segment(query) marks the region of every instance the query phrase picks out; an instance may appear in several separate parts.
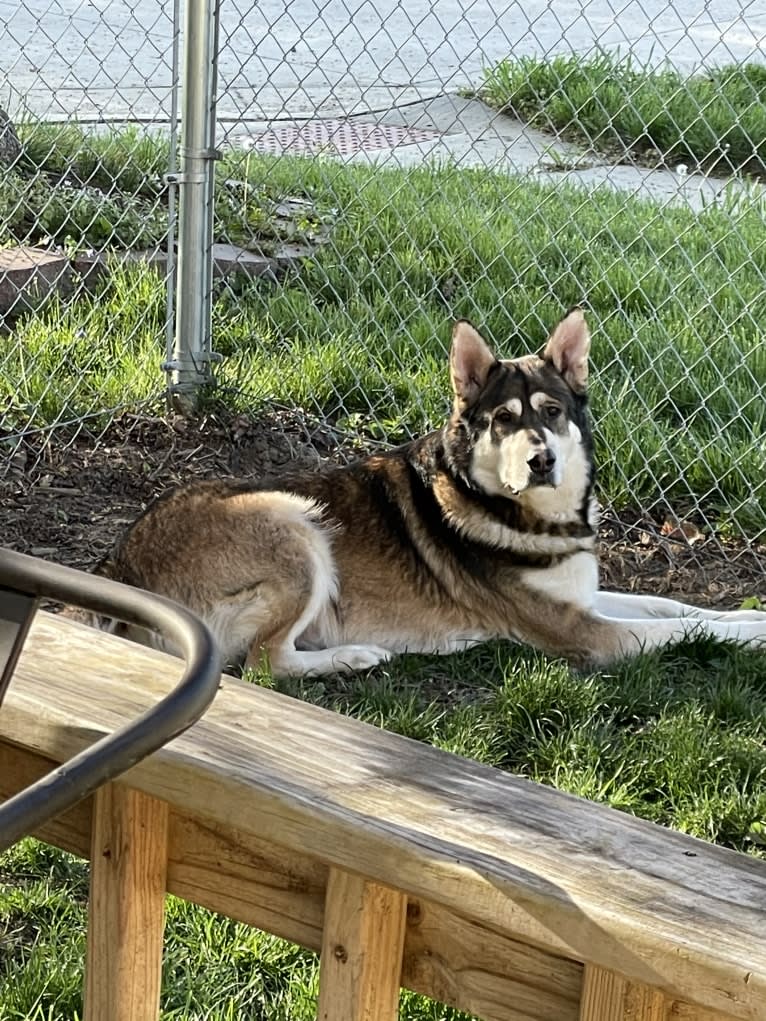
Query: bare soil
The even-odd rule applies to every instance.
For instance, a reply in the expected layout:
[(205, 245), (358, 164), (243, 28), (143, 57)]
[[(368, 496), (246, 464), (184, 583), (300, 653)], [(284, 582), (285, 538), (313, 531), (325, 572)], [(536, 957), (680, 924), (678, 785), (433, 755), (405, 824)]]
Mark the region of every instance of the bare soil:
[[(154, 497), (169, 487), (196, 479), (230, 477), (258, 477), (290, 464), (315, 469), (325, 460), (345, 461), (366, 446), (297, 410), (277, 410), (257, 420), (244, 415), (210, 414), (195, 420), (174, 417), (123, 414), (98, 436), (82, 433), (67, 440), (32, 436), (13, 454), (0, 483), (0, 545), (82, 569), (92, 569), (113, 546), (127, 526)], [(600, 547), (603, 588), (671, 595), (703, 606), (732, 607), (751, 596), (766, 598), (766, 547), (695, 534), (691, 543), (677, 533), (674, 539), (662, 534), (662, 523), (636, 511), (615, 513), (604, 511)]]

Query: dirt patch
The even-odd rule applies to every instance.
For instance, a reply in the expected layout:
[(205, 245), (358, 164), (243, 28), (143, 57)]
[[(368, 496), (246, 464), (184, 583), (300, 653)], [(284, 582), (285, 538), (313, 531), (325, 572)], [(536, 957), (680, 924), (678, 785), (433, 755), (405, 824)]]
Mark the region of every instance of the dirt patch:
[[(81, 434), (68, 442), (32, 437), (14, 454), (8, 474), (0, 484), (0, 545), (82, 569), (91, 569), (109, 551), (126, 527), (155, 496), (171, 486), (197, 479), (229, 477), (260, 477), (289, 464), (316, 468), (323, 460), (343, 461), (365, 449), (362, 443), (301, 411), (283, 409), (256, 420), (245, 415), (212, 414), (196, 420), (123, 414), (97, 437)], [(662, 523), (636, 513), (605, 512), (601, 534), (602, 583), (605, 588), (676, 596), (703, 606), (732, 607), (751, 596), (766, 597), (766, 547), (696, 535), (693, 543), (672, 540), (661, 534)]]
[(125, 414), (117, 419), (97, 438), (84, 434), (65, 442), (32, 434), (14, 454), (8, 475), (0, 485), (0, 543), (17, 550), (79, 568), (90, 569), (110, 550), (125, 528), (156, 495), (180, 483), (208, 478), (261, 476), (289, 463), (317, 467), (321, 459), (338, 458), (345, 448), (343, 436), (295, 411), (277, 411), (256, 421), (244, 415), (208, 415), (197, 420)]
[(719, 537), (699, 537), (692, 543), (671, 539), (662, 534), (665, 524), (644, 516), (638, 511), (615, 514), (608, 511), (603, 513), (600, 538), (601, 586), (605, 589), (669, 596), (704, 607), (734, 609), (744, 600), (757, 597), (766, 603), (766, 547), (741, 540), (724, 540)]

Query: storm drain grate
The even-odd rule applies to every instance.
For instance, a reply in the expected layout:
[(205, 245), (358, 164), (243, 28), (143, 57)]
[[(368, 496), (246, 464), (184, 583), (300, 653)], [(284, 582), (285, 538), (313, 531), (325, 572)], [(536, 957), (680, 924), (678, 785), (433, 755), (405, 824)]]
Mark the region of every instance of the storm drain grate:
[(331, 119), (273, 125), (265, 131), (249, 139), (249, 145), (258, 151), (274, 154), (293, 153), (314, 153), (330, 152), (335, 155), (350, 156), (360, 152), (394, 148), (398, 146), (428, 142), (440, 137), (441, 132), (353, 120), (335, 120)]

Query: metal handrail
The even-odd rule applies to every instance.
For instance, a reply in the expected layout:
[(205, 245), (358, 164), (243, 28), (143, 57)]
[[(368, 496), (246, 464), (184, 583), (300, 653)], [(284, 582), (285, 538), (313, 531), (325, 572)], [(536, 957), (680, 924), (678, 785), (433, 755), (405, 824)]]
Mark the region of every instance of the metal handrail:
[(221, 656), (207, 627), (188, 610), (163, 597), (107, 579), (0, 548), (0, 584), (29, 599), (33, 614), (35, 601), (42, 597), (69, 603), (159, 632), (177, 646), (187, 663), (184, 673), (176, 687), (153, 707), (60, 766), (0, 806), (0, 850), (4, 850), (48, 820), (70, 808), (106, 782), (118, 776), (192, 725), (203, 714), (218, 690), (221, 670)]

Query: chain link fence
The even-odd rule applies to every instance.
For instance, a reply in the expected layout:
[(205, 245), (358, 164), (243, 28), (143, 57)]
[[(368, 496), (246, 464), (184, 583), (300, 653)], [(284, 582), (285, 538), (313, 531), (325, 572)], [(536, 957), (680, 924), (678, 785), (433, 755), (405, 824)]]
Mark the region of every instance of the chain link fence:
[(160, 404), (166, 384), (159, 366), (172, 337), (174, 198), (164, 176), (175, 167), (180, 14), (172, 5), (47, 3), (32, 0), (27, 4), (4, 4), (0, 43), (2, 69), (0, 151), (0, 440), (5, 455), (3, 469), (21, 477), (37, 468), (51, 444), (63, 447), (80, 435), (94, 443), (111, 420), (124, 408), (145, 409)]
[[(314, 0), (252, 4), (229, 0), (214, 10), (191, 0), (182, 13), (151, 1), (89, 5), (63, 0), (54, 8), (27, 0), (4, 28), (5, 105), (18, 133), (0, 191), (0, 287), (5, 327), (0, 363), (3, 443), (11, 461), (32, 433), (71, 438), (73, 425), (85, 424), (96, 437), (118, 408), (156, 403), (167, 390), (163, 372), (187, 371), (194, 387), (216, 376), (216, 395), (241, 424), (243, 414), (301, 428), (341, 452), (399, 441), (438, 424), (448, 406), (446, 356), (452, 319), (471, 318), (507, 357), (538, 346), (569, 304), (585, 303), (593, 330), (593, 395), (603, 499), (615, 519), (649, 522), (692, 546), (703, 533), (715, 533), (731, 558), (766, 532), (764, 411), (766, 274), (763, 195), (766, 4), (591, 1), (580, 5)], [(198, 214), (193, 230), (180, 231), (178, 285), (175, 289), (175, 190)], [(197, 110), (179, 107), (180, 44), (187, 43), (183, 103), (199, 92)], [(26, 278), (18, 271), (29, 247), (41, 250)], [(205, 46), (188, 59), (195, 30)]]

